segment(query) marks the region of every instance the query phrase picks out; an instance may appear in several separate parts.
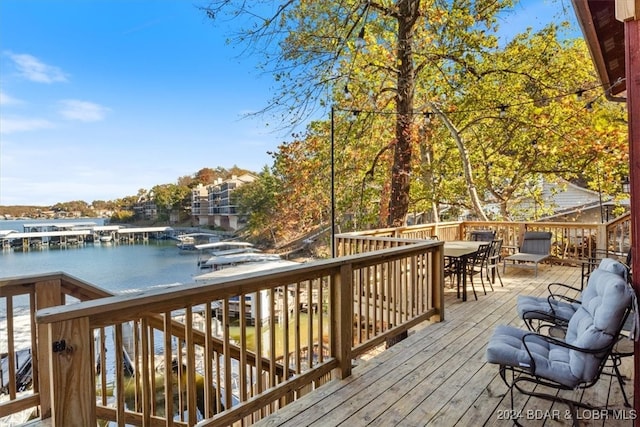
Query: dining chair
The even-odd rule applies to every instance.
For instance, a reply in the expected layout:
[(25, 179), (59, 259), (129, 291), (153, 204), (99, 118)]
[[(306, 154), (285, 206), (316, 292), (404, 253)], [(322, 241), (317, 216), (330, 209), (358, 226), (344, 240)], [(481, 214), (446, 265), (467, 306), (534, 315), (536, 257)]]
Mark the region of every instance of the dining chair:
[(500, 266), (502, 255), (501, 256), (503, 240), (501, 239), (494, 239), (491, 243), (487, 257), (486, 263), (486, 271), (488, 279), (495, 283), (495, 277), (497, 276), (499, 280), (502, 288), (504, 286), (501, 278), (500, 271)]
[(493, 230), (475, 230), (470, 232), (470, 240), (473, 241), (484, 241), (491, 242), (495, 237), (495, 231)]
[[(477, 297), (474, 286), (473, 279), (473, 275), (479, 275), (481, 280), (482, 287), (485, 295), (487, 294), (484, 282), (483, 273), (486, 269), (487, 258), (491, 244), (492, 243), (488, 243), (479, 245), (478, 250), (472, 255), (467, 264), (467, 274), (470, 278), (472, 289), (477, 300)], [(490, 281), (489, 283), (493, 291), (493, 287)]]

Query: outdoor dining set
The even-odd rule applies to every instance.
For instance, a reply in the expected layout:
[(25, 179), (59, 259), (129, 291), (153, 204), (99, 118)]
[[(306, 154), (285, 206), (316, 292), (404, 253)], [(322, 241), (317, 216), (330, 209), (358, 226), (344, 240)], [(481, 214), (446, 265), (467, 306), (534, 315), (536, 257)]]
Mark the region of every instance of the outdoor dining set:
[[(504, 273), (507, 267), (513, 267), (533, 269), (536, 276), (539, 264), (550, 257), (552, 233), (533, 231), (525, 233), (520, 247), (509, 247), (503, 246), (503, 239), (497, 239), (494, 230), (478, 230), (469, 232), (469, 240), (451, 241), (444, 242), (445, 276), (455, 280), (458, 297), (462, 297), (463, 302), (467, 300), (467, 285), (469, 280), (476, 301), (477, 295), (474, 283), (474, 276), (479, 276), (483, 291), (486, 296), (485, 278), (492, 291), (497, 278), (502, 286), (502, 280), (499, 269), (501, 264)], [(503, 248), (512, 251), (509, 255), (503, 256)]]

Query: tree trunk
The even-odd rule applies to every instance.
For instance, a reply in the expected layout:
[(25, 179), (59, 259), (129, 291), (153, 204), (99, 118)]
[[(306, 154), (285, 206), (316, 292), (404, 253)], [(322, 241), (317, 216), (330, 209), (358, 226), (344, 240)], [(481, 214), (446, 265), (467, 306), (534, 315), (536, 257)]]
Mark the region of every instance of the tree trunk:
[(464, 142), (458, 130), (445, 114), (432, 104), (432, 107), (437, 113), (449, 130), (456, 143), (461, 159), (470, 199), (472, 203), (473, 209), (476, 216), (484, 221), (489, 221), (483, 209), (482, 204), (478, 195), (474, 180), (468, 151)]
[(409, 206), (410, 174), (411, 169), (412, 143), (413, 102), (415, 73), (412, 48), (414, 29), (419, 9), (419, 0), (399, 0), (397, 4), (398, 16), (398, 38), (397, 51), (398, 73), (397, 80), (395, 145), (391, 181), (391, 192), (389, 204), (388, 226), (395, 227), (403, 225)]
[(438, 207), (434, 196), (436, 193), (436, 187), (433, 170), (433, 147), (427, 142), (431, 137), (431, 132), (428, 131), (428, 125), (426, 122), (422, 127), (421, 138), (420, 136), (421, 143), (419, 147), (420, 159), (420, 163), (424, 171), (422, 174), (421, 179), (424, 187), (429, 189), (431, 196), (429, 199), (429, 210), (425, 213), (426, 215), (425, 222), (440, 222)]

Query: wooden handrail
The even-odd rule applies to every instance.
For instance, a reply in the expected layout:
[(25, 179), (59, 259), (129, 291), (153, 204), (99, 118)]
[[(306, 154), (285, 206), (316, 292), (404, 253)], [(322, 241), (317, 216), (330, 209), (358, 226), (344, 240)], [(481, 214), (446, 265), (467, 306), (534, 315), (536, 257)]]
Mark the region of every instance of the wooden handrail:
[[(630, 247), (630, 218), (628, 214), (605, 224), (504, 222), (449, 222), (336, 235), (339, 258), (197, 284), (118, 296), (62, 272), (0, 279), (0, 298), (5, 298), (8, 316), (12, 317), (14, 298), (29, 298), (31, 309), (31, 347), (34, 371), (33, 390), (20, 396), (12, 385), (10, 400), (0, 404), (3, 414), (37, 407), (42, 418), (52, 417), (56, 426), (68, 422), (90, 423), (96, 419), (125, 419), (132, 425), (165, 425), (163, 409), (174, 411), (171, 397), (163, 403), (155, 396), (159, 389), (182, 404), (187, 413), (203, 412), (206, 426), (228, 420), (257, 419), (329, 380), (350, 375), (352, 359), (390, 340), (428, 318), (444, 318), (442, 256), (442, 241), (464, 239), (473, 230), (491, 229), (508, 244), (517, 245), (524, 230), (550, 230), (554, 236), (554, 255), (561, 263), (586, 257), (598, 249), (621, 254)], [(131, 364), (138, 372), (133, 378), (117, 374), (117, 393), (102, 372), (95, 377), (96, 360), (106, 367), (108, 354), (94, 344), (94, 336), (99, 336), (102, 342), (112, 334), (117, 347), (131, 339)], [(268, 313), (264, 319), (256, 319), (254, 337), (246, 332), (250, 319), (240, 316), (238, 334), (230, 332), (231, 314), (253, 311)], [(167, 376), (155, 378), (148, 375), (176, 362), (176, 366)], [(235, 378), (223, 373), (236, 365), (249, 367)], [(231, 393), (234, 381), (240, 384), (241, 396)], [(193, 425), (193, 418), (175, 421), (175, 425)], [(60, 345), (64, 338), (67, 348), (54, 352), (53, 343)], [(116, 372), (123, 371), (123, 361), (116, 357)], [(9, 343), (8, 356), (15, 357), (15, 344)], [(154, 347), (169, 348), (162, 354), (154, 354)], [(253, 306), (244, 301), (251, 296), (257, 297)], [(213, 389), (188, 385), (210, 383)], [(290, 326), (280, 337), (273, 331)], [(211, 324), (219, 324), (217, 333), (211, 329)], [(122, 331), (131, 329), (131, 336)]]
[[(56, 349), (50, 358), (53, 393), (51, 397), (54, 425), (65, 425), (71, 421), (91, 424), (97, 415), (133, 418), (129, 413), (140, 413), (141, 420), (160, 416), (154, 397), (159, 386), (168, 397), (178, 392), (177, 402), (185, 402), (186, 413), (195, 414), (196, 406), (208, 420), (258, 418), (277, 402), (288, 401), (328, 380), (327, 373), (341, 379), (351, 374), (351, 359), (418, 323), (434, 317), (442, 319), (443, 310), (442, 242), (414, 242), (409, 245), (278, 269), (267, 273), (246, 274), (235, 278), (142, 292), (134, 295), (110, 296), (69, 306), (50, 307), (37, 311), (36, 322), (50, 331), (50, 345)], [(135, 397), (116, 396), (116, 411), (91, 404), (96, 393), (96, 383), (85, 379), (93, 377), (94, 366), (93, 331), (115, 326), (116, 343), (123, 341), (121, 326), (133, 321), (144, 345), (134, 351), (133, 364), (140, 372), (135, 378)], [(230, 303), (239, 296), (240, 313), (245, 313), (245, 295), (272, 295), (263, 302), (257, 297), (255, 305), (265, 304), (267, 319), (257, 319), (255, 338), (261, 365), (255, 372), (239, 374), (246, 387), (244, 398), (231, 395), (231, 360), (237, 360), (240, 366), (256, 366), (243, 344), (233, 353), (231, 340), (226, 328), (220, 339), (194, 327), (195, 307), (206, 307), (202, 315), (206, 325), (215, 320), (211, 312), (212, 302), (221, 301), (222, 325), (228, 328)], [(178, 338), (178, 349), (183, 347), (186, 353), (165, 347), (164, 357), (149, 351), (156, 333), (164, 334), (167, 344)], [(170, 374), (165, 371), (164, 384), (146, 375), (156, 369), (153, 359), (163, 357), (163, 366), (178, 362), (177, 372)], [(292, 334), (282, 353), (276, 334), (278, 328), (283, 330), (283, 339)], [(198, 369), (197, 365), (210, 359), (216, 367), (208, 372)], [(185, 323), (166, 319), (179, 311), (184, 313)], [(198, 381), (216, 386), (214, 390), (196, 389)], [(235, 398), (251, 399), (252, 405), (230, 403)], [(209, 408), (225, 405), (224, 412), (207, 410), (203, 401), (209, 402)], [(276, 317), (289, 318), (292, 324), (281, 323)], [(128, 379), (119, 380), (121, 390), (125, 390)], [(165, 403), (165, 410), (174, 411), (174, 404)], [(177, 375), (177, 380), (168, 381), (168, 375)], [(298, 332), (305, 325), (307, 337)], [(315, 356), (311, 358), (311, 349), (317, 349)], [(192, 425), (194, 420), (190, 417), (185, 423)], [(308, 319), (302, 320), (302, 309)], [(269, 338), (261, 338), (268, 330)], [(185, 384), (179, 379), (186, 375)], [(288, 307), (285, 311), (276, 307)]]

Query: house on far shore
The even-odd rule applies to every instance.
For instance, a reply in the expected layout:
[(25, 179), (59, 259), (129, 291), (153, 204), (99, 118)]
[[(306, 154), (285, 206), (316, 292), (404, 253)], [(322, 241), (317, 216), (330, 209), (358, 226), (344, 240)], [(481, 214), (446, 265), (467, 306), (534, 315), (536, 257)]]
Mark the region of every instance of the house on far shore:
[(233, 197), (233, 192), (242, 185), (255, 181), (257, 177), (249, 173), (238, 176), (233, 175), (230, 179), (224, 180), (220, 178), (212, 184), (204, 186), (200, 184), (192, 189), (191, 204), (191, 212), (193, 225), (202, 226), (211, 226), (230, 231), (235, 231), (243, 227), (246, 222), (246, 214), (239, 211)]

